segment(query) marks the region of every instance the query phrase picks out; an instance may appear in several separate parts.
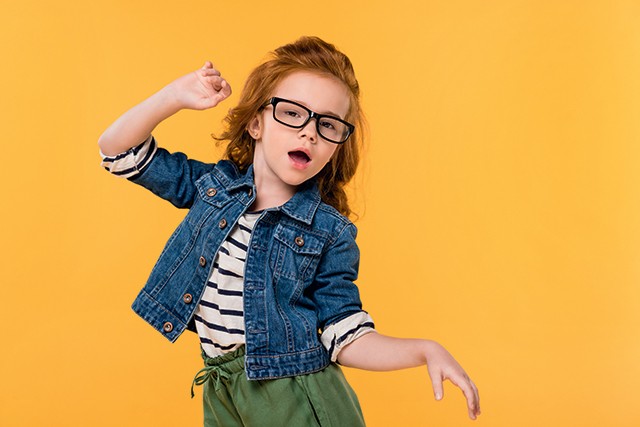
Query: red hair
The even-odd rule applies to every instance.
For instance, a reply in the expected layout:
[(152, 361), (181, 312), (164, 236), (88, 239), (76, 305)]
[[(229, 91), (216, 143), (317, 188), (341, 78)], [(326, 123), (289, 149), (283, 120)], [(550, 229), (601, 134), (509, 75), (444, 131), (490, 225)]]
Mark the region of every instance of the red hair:
[(247, 131), (248, 125), (269, 99), (280, 81), (295, 71), (304, 71), (333, 76), (343, 83), (348, 89), (350, 100), (349, 109), (345, 120), (355, 125), (355, 131), (345, 143), (339, 145), (333, 157), (316, 176), (322, 200), (335, 208), (346, 217), (352, 214), (344, 188), (355, 174), (359, 161), (365, 127), (365, 120), (360, 106), (359, 87), (351, 62), (347, 56), (328, 43), (317, 37), (303, 37), (296, 41), (278, 48), (270, 54), (266, 61), (253, 70), (246, 81), (237, 106), (229, 111), (225, 119), (226, 129), (219, 137), (215, 137), (218, 141), (229, 140), (224, 156), (236, 164), (242, 171), (246, 170), (253, 161), (255, 141)]

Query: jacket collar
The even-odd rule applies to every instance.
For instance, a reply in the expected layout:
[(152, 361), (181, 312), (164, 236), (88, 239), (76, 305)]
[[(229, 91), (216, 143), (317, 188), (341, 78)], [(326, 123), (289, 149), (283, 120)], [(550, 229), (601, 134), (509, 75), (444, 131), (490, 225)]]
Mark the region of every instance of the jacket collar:
[[(314, 216), (321, 202), (319, 190), (315, 179), (310, 179), (299, 186), (298, 190), (291, 199), (277, 209), (289, 216), (306, 224), (311, 224)], [(254, 174), (253, 165), (250, 165), (245, 174), (242, 174), (232, 162), (228, 161), (219, 161), (216, 175), (227, 189), (230, 192), (246, 188), (251, 188), (255, 194)]]
[(317, 209), (321, 202), (321, 199), (317, 183), (315, 179), (311, 179), (300, 185), (297, 191), (292, 198), (287, 201), (280, 209), (289, 216), (310, 225)]

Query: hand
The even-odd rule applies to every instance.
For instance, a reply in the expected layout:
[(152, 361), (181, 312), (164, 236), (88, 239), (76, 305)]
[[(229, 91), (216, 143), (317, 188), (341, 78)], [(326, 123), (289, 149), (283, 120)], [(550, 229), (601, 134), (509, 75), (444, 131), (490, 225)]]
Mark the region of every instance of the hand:
[(428, 371), (431, 378), (436, 400), (441, 400), (443, 396), (443, 380), (449, 380), (461, 389), (466, 397), (469, 417), (475, 420), (480, 413), (479, 396), (478, 391), (475, 385), (448, 351), (435, 341), (420, 339), (408, 339), (385, 336), (374, 331), (359, 338), (344, 347), (338, 355), (338, 362), (343, 365), (363, 369), (377, 371), (387, 371), (427, 365)]
[(431, 378), (433, 388), (436, 400), (441, 400), (443, 397), (443, 381), (448, 380), (461, 389), (466, 399), (469, 417), (474, 420), (481, 413), (480, 407), (478, 390), (473, 382), (458, 363), (444, 347), (433, 341), (428, 341), (426, 354), (428, 371)]
[(166, 88), (171, 92), (181, 108), (200, 110), (212, 108), (231, 95), (231, 88), (228, 83), (214, 67), (210, 61), (206, 61), (202, 68), (177, 79)]

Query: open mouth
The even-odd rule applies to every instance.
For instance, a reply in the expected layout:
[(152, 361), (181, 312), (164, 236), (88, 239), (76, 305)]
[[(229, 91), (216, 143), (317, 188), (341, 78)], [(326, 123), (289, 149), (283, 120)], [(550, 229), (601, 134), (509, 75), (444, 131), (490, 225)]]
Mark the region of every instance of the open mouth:
[(303, 151), (295, 150), (297, 151), (292, 151), (288, 153), (289, 157), (296, 163), (301, 164), (307, 164), (311, 160), (309, 156), (305, 153)]

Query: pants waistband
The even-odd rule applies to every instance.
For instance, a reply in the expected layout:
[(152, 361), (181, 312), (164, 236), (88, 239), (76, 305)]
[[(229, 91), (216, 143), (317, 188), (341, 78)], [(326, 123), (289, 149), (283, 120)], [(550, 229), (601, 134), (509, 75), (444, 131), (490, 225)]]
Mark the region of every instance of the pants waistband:
[(206, 355), (203, 349), (202, 352), (202, 357), (206, 366), (221, 366), (226, 365), (225, 367), (229, 369), (234, 368), (237, 363), (230, 363), (235, 361), (240, 363), (240, 368), (244, 370), (244, 364), (245, 346), (243, 345), (233, 351), (213, 358)]
[(191, 388), (191, 397), (194, 398), (194, 386), (202, 385), (209, 380), (215, 381), (215, 387), (218, 388), (221, 381), (226, 382), (231, 375), (244, 371), (244, 363), (245, 347), (244, 345), (233, 351), (213, 358), (206, 355), (202, 349), (202, 357), (206, 366), (196, 373)]

